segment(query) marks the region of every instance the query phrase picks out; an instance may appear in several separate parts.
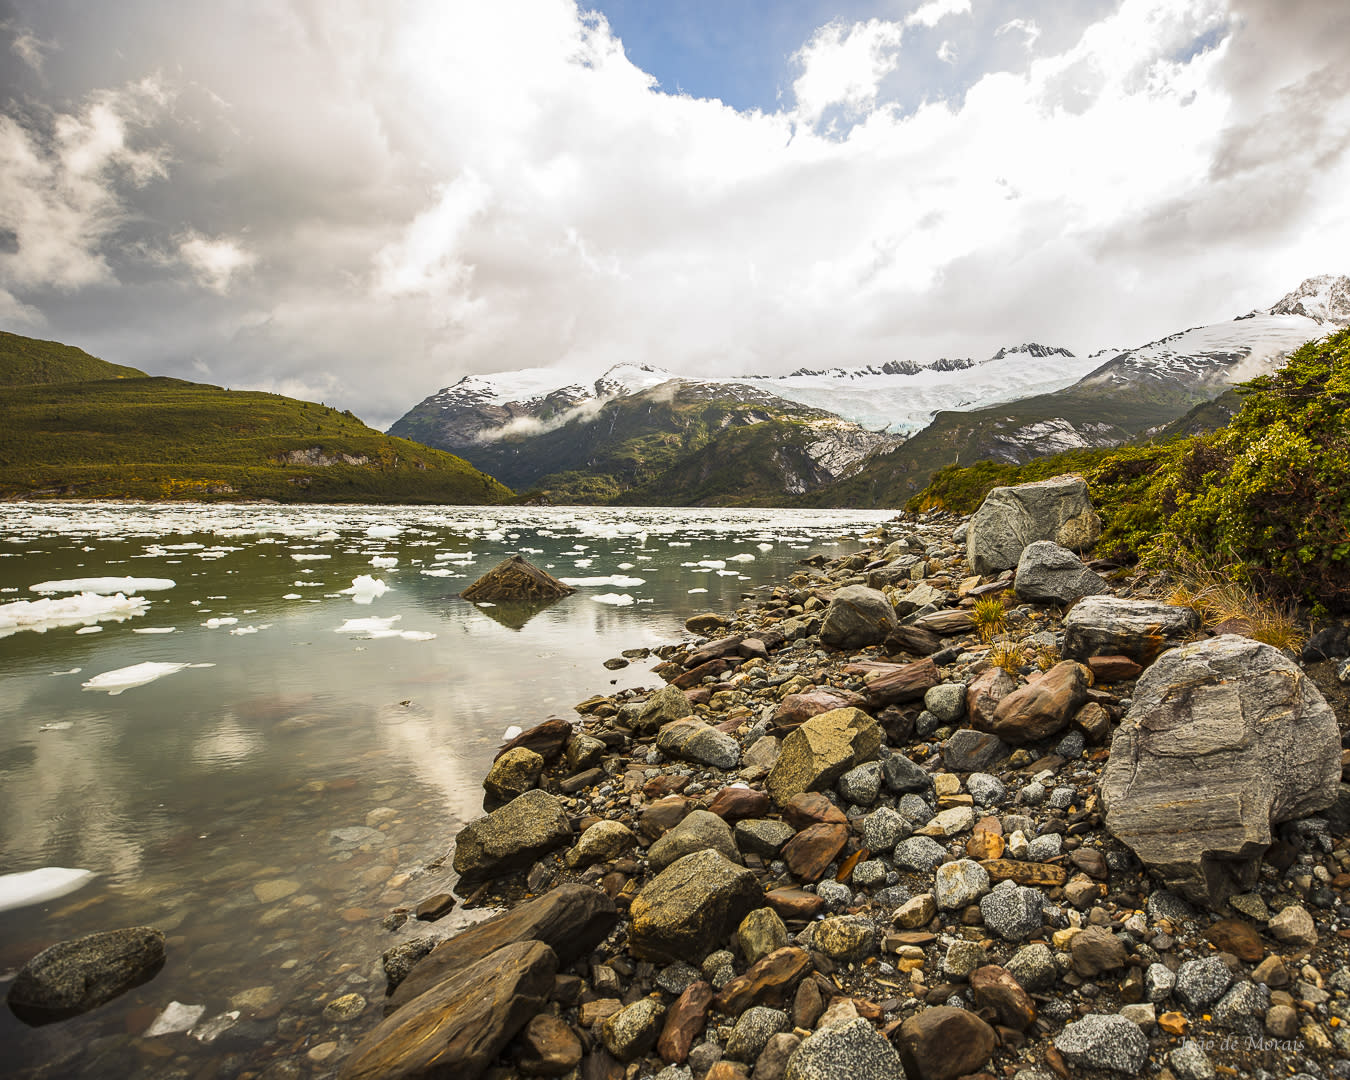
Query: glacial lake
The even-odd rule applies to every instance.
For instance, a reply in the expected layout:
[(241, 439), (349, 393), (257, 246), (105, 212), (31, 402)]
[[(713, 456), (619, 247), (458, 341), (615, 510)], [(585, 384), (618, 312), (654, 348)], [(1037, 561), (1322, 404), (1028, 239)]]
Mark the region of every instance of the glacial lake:
[[(462, 824), (481, 813), (481, 781), (506, 730), (561, 716), (593, 693), (660, 684), (647, 658), (611, 672), (602, 661), (681, 639), (685, 617), (702, 610), (729, 613), (763, 588), (786, 580), (803, 557), (852, 552), (891, 512), (549, 507), (490, 508), (29, 503), (0, 505), (0, 991), (29, 957), (53, 942), (123, 926), (152, 925), (168, 935), (167, 961), (156, 978), (81, 1017), (33, 1028), (0, 1009), (4, 1076), (225, 1076), (273, 1067), (268, 1076), (330, 1076), (346, 1048), (378, 1022), (384, 992), (380, 953), (418, 928), (391, 934), (379, 925), (388, 912), (444, 890), (454, 878), (436, 866)], [(469, 604), (457, 592), (515, 552), (577, 584), (577, 593), (534, 614)], [(24, 904), (16, 874), (48, 866), (92, 872), (66, 895)], [(325, 1020), (324, 1005), (351, 992), (370, 1002), (355, 1021)], [(189, 1029), (146, 1036), (172, 1002), (190, 1009), (170, 1011)], [(81, 579), (132, 578), (92, 583), (104, 599), (73, 593)]]

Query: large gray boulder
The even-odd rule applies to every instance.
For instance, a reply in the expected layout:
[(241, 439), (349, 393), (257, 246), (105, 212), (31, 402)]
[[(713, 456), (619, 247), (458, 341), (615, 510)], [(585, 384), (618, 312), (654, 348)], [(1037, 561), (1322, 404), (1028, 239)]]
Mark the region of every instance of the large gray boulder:
[(881, 643), (898, 625), (894, 607), (882, 592), (862, 585), (853, 585), (839, 589), (829, 603), (820, 630), (820, 638), (825, 644), (843, 649), (858, 648)]
[(571, 842), (571, 827), (562, 803), (555, 797), (536, 788), (523, 794), (487, 816), (471, 822), (457, 835), (453, 866), (464, 881), (477, 880), (526, 868), (544, 854)]
[(975, 573), (985, 575), (1016, 567), (1024, 549), (1034, 541), (1047, 540), (1079, 552), (1090, 546), (1101, 533), (1101, 522), (1091, 505), (1086, 482), (1077, 475), (1065, 475), (1033, 483), (992, 489), (971, 519), (966, 532), (967, 559)]
[(1099, 575), (1088, 569), (1072, 551), (1052, 541), (1034, 541), (1024, 549), (1018, 562), (1014, 590), (1018, 599), (1025, 602), (1065, 604), (1085, 596), (1109, 592), (1109, 586)]
[(8, 1003), (19, 1017), (29, 1023), (43, 1023), (85, 1012), (152, 978), (162, 967), (165, 956), (165, 938), (161, 931), (148, 927), (133, 927), (102, 932), (54, 944), (38, 953), (21, 968), (8, 992)]
[(1272, 841), (1272, 826), (1331, 807), (1337, 797), (1340, 772), (1340, 736), (1334, 712), (1300, 668), (1273, 647), (1236, 635), (1226, 635), (1165, 652), (1139, 679), (1131, 708), (1115, 734), (1100, 787), (1107, 828), (1175, 889), (1194, 901), (1217, 908), (1231, 895), (1255, 888), (1260, 858)]
[(840, 708), (823, 713), (806, 721), (784, 739), (779, 756), (766, 781), (766, 787), (771, 797), (780, 806), (785, 805), (793, 796), (806, 791), (819, 791), (829, 788), (848, 770), (877, 756), (882, 740), (882, 732), (875, 719), (858, 708)]
[(1190, 608), (1153, 601), (1101, 595), (1085, 597), (1069, 611), (1064, 620), (1064, 654), (1066, 658), (1085, 660), (1093, 656), (1127, 656), (1143, 664), (1149, 664), (1163, 651), (1180, 644), (1200, 626), (1199, 616)]

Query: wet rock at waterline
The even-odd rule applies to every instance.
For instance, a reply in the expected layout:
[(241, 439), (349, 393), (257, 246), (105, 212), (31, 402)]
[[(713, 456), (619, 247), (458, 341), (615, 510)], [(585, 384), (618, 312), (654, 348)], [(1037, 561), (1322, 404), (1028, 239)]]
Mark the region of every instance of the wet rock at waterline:
[(560, 800), (537, 788), (522, 794), (503, 807), (467, 825), (457, 836), (453, 865), (464, 881), (477, 880), (525, 868), (542, 855), (571, 841), (571, 827)]
[(1256, 884), (1259, 861), (1272, 841), (1272, 826), (1328, 808), (1336, 801), (1341, 768), (1339, 727), (1330, 706), (1297, 666), (1272, 647), (1233, 634), (1166, 652), (1139, 680), (1133, 704), (1114, 736), (1101, 785), (1107, 828), (1161, 875), (1168, 885), (1196, 902), (1217, 906), (1234, 893), (1246, 892)]
[(13, 1013), (28, 1024), (38, 1025), (84, 1013), (153, 978), (166, 959), (164, 933), (151, 927), (132, 927), (93, 934), (49, 946), (23, 965), (10, 988), (6, 999)]
[(519, 555), (514, 555), (499, 564), (460, 593), (463, 599), (475, 602), (506, 603), (547, 603), (569, 595), (576, 591)]
[(380, 1023), (358, 1045), (339, 1074), (341, 1080), (397, 1080), (401, 1078), (448, 1076), (472, 1080), (482, 1074), (516, 1033), (542, 1010), (553, 985), (559, 959), (548, 946), (538, 941), (524, 941), (504, 947), (431, 987)]

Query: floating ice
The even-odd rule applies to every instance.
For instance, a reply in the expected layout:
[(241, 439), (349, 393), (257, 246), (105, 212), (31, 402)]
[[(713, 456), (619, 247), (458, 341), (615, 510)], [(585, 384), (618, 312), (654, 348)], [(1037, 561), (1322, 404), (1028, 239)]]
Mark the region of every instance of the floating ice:
[(103, 627), (98, 625), (94, 625), (92, 626), (84, 626), (74, 631), (78, 635), (92, 634), (102, 632)]
[(72, 721), (57, 721), (41, 725), (38, 729), (39, 732), (62, 731), (71, 729), (74, 726)]
[(559, 579), (563, 584), (575, 587), (588, 587), (610, 585), (620, 588), (631, 588), (640, 586), (646, 583), (646, 579), (617, 575), (599, 577), (577, 578), (564, 577)]
[(237, 627), (229, 631), (230, 635), (237, 636), (254, 634), (267, 627), (260, 627), (249, 625), (247, 626)]
[(434, 639), (438, 636), (434, 633), (422, 631), (401, 631), (396, 635), (404, 640), (415, 641), (425, 641)]
[(214, 617), (205, 621), (201, 625), (208, 628), (218, 628), (224, 626), (236, 625), (239, 621), (237, 617)]
[(0, 875), (0, 912), (57, 898), (77, 890), (89, 882), (95, 875), (91, 870), (46, 867), (29, 871)]
[(76, 596), (57, 599), (46, 598), (33, 601), (17, 601), (0, 605), (0, 637), (8, 636), (20, 630), (32, 630), (40, 633), (55, 627), (71, 625), (92, 626), (103, 621), (120, 621), (144, 614), (149, 606), (149, 600), (136, 596), (129, 597), (119, 593), (107, 597), (93, 592), (85, 592)]
[(208, 1045), (215, 1041), (223, 1033), (236, 1025), (241, 1015), (239, 1010), (232, 1010), (218, 1015), (193, 1029), (190, 1033), (192, 1037), (204, 1044)]
[(634, 604), (634, 599), (631, 595), (623, 594), (606, 593), (595, 596), (591, 598), (596, 602), (614, 606), (628, 606)]
[(149, 683), (191, 667), (212, 667), (214, 664), (200, 664), (153, 662), (145, 662), (103, 673), (81, 684), (84, 690), (106, 691), (111, 696), (116, 696), (128, 689)]
[(301, 594), (291, 593), (287, 593), (289, 594), (284, 594), (282, 598), (287, 600), (302, 599)]
[(370, 565), (377, 568), (392, 568), (398, 565), (399, 558), (394, 556), (373, 556), (370, 561)]
[(739, 553), (730, 557), (727, 561), (732, 562), (754, 562), (756, 557), (752, 554), (747, 552), (745, 553)]
[(141, 628), (133, 628), (132, 632), (138, 634), (167, 634), (175, 632), (176, 627), (143, 627)]
[(706, 594), (709, 590), (701, 587), (699, 588), (688, 589), (688, 594), (692, 595), (695, 594)]
[(292, 553), (290, 557), (296, 561), (307, 561), (326, 560), (331, 559), (332, 556), (328, 554), (304, 553)]
[(763, 552), (767, 552), (773, 550), (773, 544), (767, 543), (761, 543), (757, 545), (758, 550)]
[(511, 725), (505, 731), (502, 736), (503, 742), (508, 742), (516, 738), (523, 733), (523, 729), (519, 726), (515, 725)]
[(370, 575), (360, 575), (353, 579), (351, 588), (339, 591), (341, 595), (351, 595), (355, 603), (365, 605), (372, 603), (374, 599), (384, 595), (388, 591), (388, 587), (383, 580), (374, 578)]
[(384, 617), (371, 617), (346, 620), (335, 632), (353, 634), (361, 634), (372, 639), (396, 637), (413, 641), (422, 641), (434, 639), (436, 634), (418, 631), (402, 631), (393, 629), (393, 624), (401, 619), (401, 614)]
[(617, 568), (621, 570), (629, 570), (634, 568), (635, 564), (626, 562), (617, 564)]
[(127, 576), (123, 577), (96, 577), (45, 581), (29, 586), (29, 591), (46, 594), (59, 593), (89, 593), (105, 595), (115, 593), (128, 594), (141, 591), (161, 591), (175, 587), (175, 580), (162, 578), (139, 578)]
[(171, 1001), (143, 1033), (143, 1037), (153, 1037), (187, 1031), (193, 1027), (205, 1012), (206, 1005), (185, 1005), (176, 1001)]
[(401, 526), (388, 524), (377, 524), (369, 527), (366, 531), (366, 536), (372, 538), (391, 538), (399, 536), (403, 530)]
[(79, 666), (65, 671), (56, 671), (48, 673), (52, 676), (63, 676), (79, 674), (82, 670)]
[(452, 570), (446, 569), (424, 569), (419, 572), (425, 576), (440, 578), (455, 576)]

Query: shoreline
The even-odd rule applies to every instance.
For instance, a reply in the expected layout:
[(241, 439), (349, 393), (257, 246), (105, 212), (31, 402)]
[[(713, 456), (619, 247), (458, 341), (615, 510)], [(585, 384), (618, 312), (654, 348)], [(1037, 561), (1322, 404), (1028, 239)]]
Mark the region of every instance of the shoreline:
[[(662, 1080), (836, 1076), (811, 1051), (873, 1055), (880, 1077), (904, 1060), (912, 1075), (943, 1078), (983, 1070), (1041, 1080), (1049, 1073), (1097, 1076), (1121, 1047), (1184, 1080), (1193, 1058), (1245, 1076), (1296, 1062), (1326, 1075), (1347, 1075), (1350, 910), (1339, 899), (1350, 878), (1345, 831), (1307, 830), (1292, 858), (1309, 867), (1288, 889), (1267, 865), (1247, 909), (1220, 916), (1165, 890), (1105, 828), (1098, 793), (1112, 735), (1126, 715), (1143, 664), (1093, 663), (1094, 679), (1054, 731), (1015, 747), (970, 726), (970, 716), (997, 705), (994, 668), (970, 618), (976, 598), (1005, 592), (1011, 573), (973, 575), (965, 561), (962, 520), (938, 511), (887, 522), (871, 551), (808, 565), (733, 616), (690, 616), (690, 640), (656, 649), (664, 688), (596, 696), (577, 705), (577, 723), (544, 723), (503, 748), (485, 784), (492, 813), (461, 831), (453, 852), (461, 910), (483, 904), (506, 912), (449, 937), (414, 945), (417, 913), (385, 960), (394, 1010), (345, 1060), (342, 1077), (407, 1042), (422, 993), (466, 976), (481, 926), (531, 925), (526, 941), (546, 941), (556, 954), (548, 980), (537, 976), (531, 1004), (493, 1053), (463, 1075), (659, 1076)], [(779, 776), (790, 739), (810, 720), (839, 716), (878, 729), (877, 743), (791, 795)], [(819, 635), (834, 594), (853, 583), (916, 599), (887, 638), (869, 645), (825, 645)], [(1060, 607), (1015, 601), (1007, 632), (1047, 657), (1064, 644)], [(659, 883), (698, 859), (714, 900), (680, 911), (685, 899)], [(1275, 913), (1296, 908), (1319, 924), (1307, 940), (1272, 938)], [(576, 894), (566, 934), (532, 921), (532, 912)], [(1110, 591), (1127, 597), (1148, 594), (1148, 583), (1116, 573)], [(1039, 674), (1031, 651), (1006, 696)], [(1191, 994), (1187, 978), (1222, 984), (1213, 996)]]

